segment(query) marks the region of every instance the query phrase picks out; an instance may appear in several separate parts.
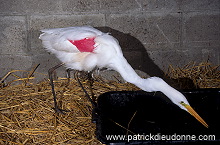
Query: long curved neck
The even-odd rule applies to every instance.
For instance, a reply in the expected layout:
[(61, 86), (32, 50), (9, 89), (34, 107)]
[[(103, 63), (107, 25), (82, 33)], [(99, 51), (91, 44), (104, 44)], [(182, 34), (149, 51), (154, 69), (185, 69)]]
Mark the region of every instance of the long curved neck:
[(188, 111), (182, 106), (180, 106), (178, 98), (182, 97), (181, 98), (185, 103), (189, 104), (189, 103), (183, 94), (182, 94), (178, 91), (169, 85), (162, 79), (158, 77), (152, 77), (145, 79), (142, 78), (137, 75), (137, 74), (124, 57), (116, 57), (112, 62), (110, 66), (112, 68), (118, 72), (120, 73), (124, 80), (135, 85), (141, 89), (148, 92), (159, 91), (166, 95), (173, 103), (177, 105), (182, 109)]
[(122, 76), (124, 80), (133, 84), (135, 82), (140, 79), (140, 78), (134, 70), (127, 61), (124, 57), (115, 57), (112, 62), (110, 67), (114, 69), (115, 71), (119, 72), (121, 76)]
[(115, 70), (120, 73), (124, 80), (135, 85), (141, 89), (148, 92), (156, 91), (160, 91), (164, 93), (164, 94), (168, 96), (170, 93), (170, 91), (174, 91), (175, 89), (168, 85), (163, 79), (156, 77), (152, 77), (145, 79), (144, 79), (139, 76), (138, 75), (130, 65), (124, 57), (116, 57), (113, 62), (111, 67)]
[(115, 71), (119, 72), (123, 79), (126, 81), (135, 85), (141, 89), (149, 92), (153, 91), (155, 90), (151, 90), (150, 85), (150, 84), (146, 86), (145, 81), (148, 79), (144, 79), (139, 76), (138, 75), (135, 71), (127, 61), (124, 57), (115, 57), (110, 67), (114, 69)]

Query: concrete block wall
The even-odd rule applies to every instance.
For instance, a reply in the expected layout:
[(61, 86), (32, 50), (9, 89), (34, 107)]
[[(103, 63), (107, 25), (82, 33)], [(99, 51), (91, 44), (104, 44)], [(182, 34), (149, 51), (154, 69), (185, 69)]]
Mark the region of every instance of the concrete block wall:
[(39, 29), (74, 26), (89, 25), (96, 27), (105, 32), (109, 32), (118, 39), (123, 50), (125, 56), (129, 62), (134, 68), (145, 72), (152, 76), (160, 76), (163, 70), (166, 70), (169, 64), (181, 66), (192, 61), (200, 62), (205, 61), (209, 58), (212, 63), (216, 64), (220, 63), (220, 0), (28, 0), (0, 0), (0, 78), (9, 71), (14, 69), (29, 70), (35, 65), (39, 63), (41, 64), (37, 71), (45, 74), (49, 68), (60, 62), (56, 58), (45, 51), (42, 47), (41, 42), (38, 38), (40, 34)]

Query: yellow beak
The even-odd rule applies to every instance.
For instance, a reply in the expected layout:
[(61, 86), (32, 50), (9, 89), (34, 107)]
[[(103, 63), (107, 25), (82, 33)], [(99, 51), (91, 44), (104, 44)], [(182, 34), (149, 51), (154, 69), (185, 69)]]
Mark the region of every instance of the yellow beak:
[(184, 103), (180, 103), (188, 110), (188, 112), (194, 117), (207, 128), (209, 127), (207, 123), (199, 116), (191, 106)]

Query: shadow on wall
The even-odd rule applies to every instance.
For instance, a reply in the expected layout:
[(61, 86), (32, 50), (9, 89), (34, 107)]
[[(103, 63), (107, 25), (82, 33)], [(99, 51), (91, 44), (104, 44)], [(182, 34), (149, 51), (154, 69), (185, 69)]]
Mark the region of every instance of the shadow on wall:
[[(163, 77), (164, 75), (163, 71), (154, 63), (147, 53), (146, 49), (145, 48), (141, 42), (136, 38), (130, 35), (131, 34), (126, 34), (122, 32), (116, 30), (109, 27), (95, 27), (98, 29), (102, 31), (103, 32), (108, 33), (108, 32), (118, 40), (123, 51), (123, 53), (127, 51), (128, 52), (134, 50), (141, 52), (141, 58), (138, 59), (142, 59), (138, 61), (140, 62), (133, 62), (129, 61), (129, 58), (126, 58), (126, 54), (125, 57), (134, 69), (140, 70), (146, 73), (151, 76), (154, 76)], [(141, 64), (136, 64), (139, 63)]]

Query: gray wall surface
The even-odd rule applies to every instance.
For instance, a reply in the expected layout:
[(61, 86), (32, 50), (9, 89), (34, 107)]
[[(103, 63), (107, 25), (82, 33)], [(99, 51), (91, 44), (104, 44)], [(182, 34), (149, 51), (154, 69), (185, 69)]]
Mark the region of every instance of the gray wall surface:
[(109, 32), (118, 39), (123, 50), (124, 55), (128, 61), (134, 68), (145, 72), (152, 76), (159, 76), (163, 70), (167, 69), (169, 64), (181, 67), (191, 61), (202, 62), (208, 59), (215, 64), (220, 64), (220, 0), (0, 0), (0, 78), (9, 71), (14, 69), (29, 70), (35, 65), (39, 63), (41, 64), (36, 72), (46, 73), (49, 68), (59, 63), (57, 59), (42, 48), (41, 42), (38, 38), (40, 34), (39, 29), (74, 26), (89, 25), (96, 27), (105, 32)]

